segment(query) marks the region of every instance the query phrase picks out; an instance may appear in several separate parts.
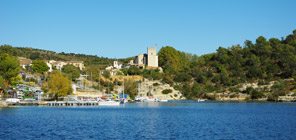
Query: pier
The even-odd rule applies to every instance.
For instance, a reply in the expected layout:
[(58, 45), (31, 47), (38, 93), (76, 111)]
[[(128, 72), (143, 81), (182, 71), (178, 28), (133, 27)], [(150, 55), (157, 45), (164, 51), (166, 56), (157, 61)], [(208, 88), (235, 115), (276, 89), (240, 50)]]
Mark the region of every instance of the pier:
[(96, 101), (55, 101), (45, 102), (29, 101), (21, 101), (21, 102), (10, 104), (7, 105), (20, 106), (97, 106), (100, 104)]
[(97, 106), (99, 105), (97, 101), (53, 101), (51, 102), (47, 102), (47, 105), (50, 106)]

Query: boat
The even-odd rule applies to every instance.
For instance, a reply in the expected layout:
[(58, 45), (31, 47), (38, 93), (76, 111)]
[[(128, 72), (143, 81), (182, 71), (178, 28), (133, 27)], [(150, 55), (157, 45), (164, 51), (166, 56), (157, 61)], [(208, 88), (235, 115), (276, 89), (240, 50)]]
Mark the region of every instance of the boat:
[(36, 99), (32, 98), (26, 98), (23, 100), (28, 101), (34, 101)]
[(102, 100), (98, 102), (99, 106), (119, 106), (120, 104), (120, 102), (115, 101), (108, 99), (107, 100), (103, 101), (105, 100)]
[[(158, 102), (158, 99), (156, 98), (153, 97), (155, 96), (148, 96), (147, 94), (146, 99), (145, 97), (143, 101), (146, 102)], [(148, 87), (148, 91), (150, 92), (149, 85)], [(154, 95), (153, 94), (152, 92), (153, 90), (152, 90), (150, 94)], [(143, 89), (145, 89), (145, 93), (147, 93), (146, 90), (146, 88)], [(144, 81), (145, 83), (146, 86), (146, 80)], [(153, 87), (151, 88), (153, 89)], [(152, 80), (153, 82), (153, 79)]]
[[(128, 102), (128, 101), (127, 99), (128, 95), (124, 93), (124, 76), (123, 78), (123, 87), (122, 98), (120, 98), (120, 103), (123, 104)], [(119, 94), (119, 96), (120, 96), (120, 95)], [(125, 97), (125, 95), (126, 95), (126, 96)]]
[(158, 99), (153, 97), (154, 96), (150, 97), (146, 97), (144, 100), (144, 102), (158, 102)]
[(203, 99), (199, 99), (196, 101), (200, 102), (204, 102), (206, 100)]
[(128, 100), (124, 98), (122, 98), (121, 100), (120, 98), (120, 103), (122, 103), (123, 104), (128, 102)]
[[(135, 97), (135, 101), (138, 102), (144, 102), (145, 98), (144, 99), (143, 95), (140, 94), (141, 90), (141, 83), (138, 83), (138, 96)], [(141, 96), (140, 97), (140, 95), (141, 95)]]
[(158, 102), (168, 102), (168, 100), (158, 100)]
[(137, 102), (144, 102), (145, 98), (143, 97), (136, 97), (135, 100)]
[(20, 102), (20, 99), (16, 98), (7, 98), (6, 101), (7, 104), (16, 104)]

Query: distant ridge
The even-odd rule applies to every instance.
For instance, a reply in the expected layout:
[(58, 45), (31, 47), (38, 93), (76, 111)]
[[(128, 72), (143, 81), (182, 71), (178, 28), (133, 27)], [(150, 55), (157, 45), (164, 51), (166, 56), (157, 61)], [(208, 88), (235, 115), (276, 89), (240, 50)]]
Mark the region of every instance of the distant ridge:
[(63, 53), (65, 52), (58, 53), (53, 51), (47, 50), (38, 49), (29, 47), (14, 47), (10, 45), (1, 45), (0, 48), (0, 52), (2, 52), (10, 54), (17, 57), (21, 57), (28, 58), (34, 60), (48, 60), (67, 61), (84, 61), (85, 65), (96, 65), (100, 67), (101, 68), (103, 68), (109, 65), (112, 65), (113, 61), (116, 60), (117, 60), (123, 63), (124, 61), (124, 59), (115, 59), (104, 57), (100, 57), (96, 55), (77, 54), (73, 53)]

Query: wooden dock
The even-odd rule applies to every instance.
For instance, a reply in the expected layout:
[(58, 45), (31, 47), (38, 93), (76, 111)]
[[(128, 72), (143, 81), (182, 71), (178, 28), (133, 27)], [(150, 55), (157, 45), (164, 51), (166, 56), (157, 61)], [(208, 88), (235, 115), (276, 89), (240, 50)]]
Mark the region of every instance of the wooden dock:
[(96, 101), (57, 101), (41, 102), (40, 103), (37, 101), (20, 101), (22, 102), (11, 104), (8, 105), (23, 106), (97, 106), (100, 104)]
[(47, 102), (47, 105), (50, 106), (97, 106), (100, 104), (96, 101), (53, 101), (51, 102)]

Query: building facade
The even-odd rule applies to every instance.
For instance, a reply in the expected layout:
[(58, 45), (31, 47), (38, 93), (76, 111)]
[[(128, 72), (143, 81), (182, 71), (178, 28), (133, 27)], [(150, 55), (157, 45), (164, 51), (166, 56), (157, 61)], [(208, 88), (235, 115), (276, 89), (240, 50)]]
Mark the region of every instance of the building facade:
[(27, 66), (32, 66), (32, 60), (30, 59), (23, 58), (19, 58), (20, 64), (20, 66), (24, 69), (26, 69)]
[(62, 70), (63, 66), (69, 64), (79, 68), (81, 70), (83, 70), (85, 67), (83, 61), (65, 61), (67, 62), (59, 61), (52, 60), (48, 61), (48, 63), (55, 67), (57, 70)]
[(156, 48), (154, 47), (152, 48), (147, 48), (147, 55), (148, 59), (147, 60), (148, 62), (147, 63), (148, 67), (158, 67), (158, 55), (156, 53)]
[(145, 66), (157, 68), (158, 66), (158, 56), (156, 52), (156, 48), (154, 47), (148, 47), (147, 50), (147, 54), (140, 54), (136, 56), (133, 62), (133, 64), (129, 63), (132, 65), (135, 65), (139, 67), (145, 67)]

